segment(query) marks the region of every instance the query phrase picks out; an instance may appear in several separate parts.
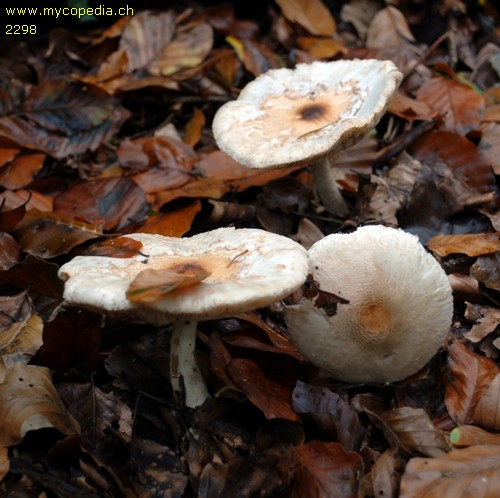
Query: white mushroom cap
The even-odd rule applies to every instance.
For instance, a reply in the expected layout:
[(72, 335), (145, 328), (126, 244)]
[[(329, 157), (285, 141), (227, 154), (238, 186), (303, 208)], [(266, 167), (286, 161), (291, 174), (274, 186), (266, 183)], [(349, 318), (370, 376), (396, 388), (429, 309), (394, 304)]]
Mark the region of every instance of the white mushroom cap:
[[(227, 316), (264, 306), (281, 299), (293, 292), (305, 281), (307, 273), (307, 252), (299, 244), (286, 237), (255, 229), (222, 228), (183, 239), (152, 234), (131, 234), (126, 236), (142, 243), (141, 253), (146, 254), (124, 259), (120, 258), (93, 256), (77, 256), (59, 269), (59, 277), (65, 281), (64, 297), (68, 303), (105, 313), (122, 315), (127, 318), (154, 324), (169, 323), (180, 318), (198, 320)], [(211, 273), (208, 277), (196, 285), (180, 289), (153, 303), (135, 303), (127, 298), (126, 293), (131, 283), (139, 272), (148, 268), (180, 271), (192, 268), (202, 269)]]
[[(447, 334), (452, 321), (453, 305), (451, 287), (445, 273), (437, 261), (425, 250), (416, 237), (401, 230), (379, 226), (365, 226), (350, 234), (332, 234), (315, 243), (309, 250), (310, 270), (311, 277), (321, 291), (288, 308), (286, 312), (286, 320), (290, 336), (304, 356), (319, 368), (340, 380), (351, 382), (366, 382), (385, 383), (403, 379), (416, 372), (426, 364), (438, 350)], [(322, 303), (334, 302), (334, 296), (322, 295), (318, 301), (319, 293), (333, 293), (346, 301), (336, 303), (336, 310)]]
[(238, 99), (224, 104), (216, 113), (213, 123), (213, 133), (220, 148), (241, 164), (254, 168), (276, 168), (299, 164), (327, 156), (358, 141), (375, 126), (383, 114), (389, 99), (395, 92), (403, 76), (391, 61), (369, 60), (342, 60), (331, 62), (315, 62), (308, 64), (299, 64), (293, 69), (284, 68), (269, 70), (248, 84), (241, 92)]

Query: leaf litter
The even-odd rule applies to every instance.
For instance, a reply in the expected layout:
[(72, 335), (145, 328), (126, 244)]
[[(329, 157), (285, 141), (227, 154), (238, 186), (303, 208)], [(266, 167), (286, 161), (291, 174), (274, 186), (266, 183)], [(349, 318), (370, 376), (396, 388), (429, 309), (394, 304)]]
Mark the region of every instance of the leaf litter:
[[(500, 404), (498, 150), (499, 107), (498, 68), (500, 10), (491, 2), (397, 3), (386, 8), (371, 0), (348, 0), (333, 8), (323, 1), (281, 0), (263, 5), (194, 3), (156, 10), (136, 7), (132, 16), (78, 25), (39, 26), (42, 33), (19, 42), (0, 40), (0, 302), (1, 406), (0, 494), (29, 496), (222, 497), (270, 496), (275, 497), (494, 497), (498, 487)], [(446, 270), (453, 288), (455, 315), (448, 339), (431, 362), (417, 374), (394, 385), (351, 385), (327, 378), (305, 360), (288, 338), (282, 310), (299, 296), (244, 315), (199, 323), (196, 347), (197, 361), (213, 397), (195, 411), (178, 404), (165, 373), (170, 326), (131, 324), (65, 305), (57, 269), (77, 254), (129, 258), (142, 251), (126, 234), (139, 231), (181, 237), (223, 226), (259, 227), (293, 238), (307, 247), (327, 234), (375, 223), (402, 228), (416, 234)], [(406, 75), (378, 128), (361, 142), (331, 160), (351, 212), (343, 221), (324, 211), (316, 195), (309, 170), (301, 166), (266, 172), (245, 168), (217, 149), (209, 126), (218, 106), (236, 97), (245, 84), (269, 69), (318, 60), (372, 57), (392, 60)], [(204, 275), (142, 274), (135, 296), (142, 304), (203, 280)], [(334, 314), (337, 296), (306, 287), (298, 293), (316, 292), (324, 307)]]

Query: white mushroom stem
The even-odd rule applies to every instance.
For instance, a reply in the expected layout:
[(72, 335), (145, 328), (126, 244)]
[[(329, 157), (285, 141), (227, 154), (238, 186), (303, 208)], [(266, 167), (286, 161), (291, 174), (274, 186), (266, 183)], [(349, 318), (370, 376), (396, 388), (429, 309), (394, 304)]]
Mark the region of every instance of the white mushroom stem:
[(349, 209), (342, 195), (338, 186), (328, 158), (324, 158), (311, 164), (311, 169), (313, 174), (317, 192), (324, 206), (327, 211), (340, 217), (344, 217), (348, 215)]
[(185, 392), (185, 404), (192, 409), (202, 404), (206, 399), (210, 397), (205, 382), (197, 365), (195, 355), (196, 334), (197, 328), (197, 321), (181, 320), (176, 320), (172, 327), (170, 347), (170, 380), (176, 397), (182, 400), (182, 393)]

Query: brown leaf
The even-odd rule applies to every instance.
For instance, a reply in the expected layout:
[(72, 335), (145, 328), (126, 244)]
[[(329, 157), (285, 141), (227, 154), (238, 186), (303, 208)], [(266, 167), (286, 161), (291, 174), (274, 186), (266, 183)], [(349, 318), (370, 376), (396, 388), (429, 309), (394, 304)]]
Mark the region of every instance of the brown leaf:
[(289, 21), (298, 23), (304, 28), (312, 34), (317, 35), (331, 36), (335, 34), (336, 30), (336, 24), (333, 16), (321, 0), (275, 0), (282, 10), (283, 14)]
[[(480, 341), (489, 334), (495, 331), (500, 324), (500, 310), (487, 306), (475, 306), (472, 311), (472, 304), (468, 303), (466, 308), (465, 317), (473, 320), (474, 318), (475, 322), (470, 331), (463, 335), (470, 341), (475, 343)], [(474, 317), (469, 317), (469, 314), (473, 311)]]
[(293, 392), (293, 407), (294, 411), (300, 414), (305, 414), (312, 418), (321, 429), (333, 439), (339, 441), (346, 450), (359, 450), (364, 434), (356, 411), (343, 399), (339, 395), (328, 389), (317, 386), (309, 385), (299, 381), (296, 386)]
[(480, 193), (485, 193), (496, 191), (496, 182), (489, 163), (483, 156), (476, 145), (466, 138), (456, 133), (449, 131), (434, 131), (424, 135), (413, 144), (410, 148), (411, 154), (417, 159), (423, 162), (433, 163), (439, 160), (444, 161), (455, 174), (465, 179), (469, 187)]
[(210, 51), (213, 45), (213, 32), (212, 28), (209, 24), (202, 22), (195, 22), (179, 27), (175, 37), (171, 42), (164, 46), (156, 58), (147, 66), (151, 74), (159, 76), (167, 76), (176, 73), (182, 69), (193, 68), (201, 64)]
[(426, 103), (433, 109), (443, 115), (444, 125), (446, 129), (465, 135), (470, 131), (478, 128), (482, 120), (484, 113), (484, 98), (470, 87), (454, 80), (442, 77), (435, 77), (423, 84), (419, 89), (417, 93), (417, 99)]
[(126, 236), (122, 236), (105, 240), (91, 245), (90, 247), (85, 250), (84, 254), (90, 256), (103, 256), (119, 258), (129, 258), (141, 254), (142, 243)]
[(500, 374), (497, 374), (489, 384), (478, 401), (472, 415), (472, 422), (489, 430), (496, 431), (500, 430)]
[(194, 265), (186, 264), (185, 268), (181, 268), (177, 271), (166, 269), (146, 269), (142, 271), (135, 277), (126, 291), (126, 295), (129, 300), (135, 303), (153, 303), (163, 299), (174, 292), (198, 284), (208, 277), (211, 273), (198, 266)]
[(0, 445), (9, 446), (19, 443), (24, 437), (28, 431), (51, 427), (56, 429), (66, 435), (78, 433), (79, 429), (78, 425), (65, 408), (59, 397), (57, 392), (52, 383), (50, 374), (47, 368), (16, 363), (7, 370), (5, 378), (0, 387)]
[(408, 22), (402, 12), (394, 6), (389, 6), (377, 12), (374, 17), (368, 29), (366, 41), (366, 48), (375, 49), (391, 47), (402, 47), (409, 44), (407, 43), (415, 40), (409, 27)]
[(359, 453), (345, 451), (339, 443), (329, 442), (323, 442), (314, 440), (289, 450), (297, 456), (298, 460), (294, 475), (296, 486), (290, 498), (319, 498), (328, 497), (357, 498), (359, 476), (363, 474), (363, 462)]
[(299, 37), (297, 41), (298, 45), (316, 59), (329, 59), (339, 54), (347, 52), (347, 47), (343, 41), (330, 38), (308, 37)]
[(462, 342), (454, 341), (449, 348), (448, 363), (449, 374), (444, 377), (446, 389), (445, 398), (445, 403), (450, 416), (457, 425), (472, 423), (474, 412), (480, 400), (486, 393), (492, 380), (498, 375), (499, 369), (493, 361), (478, 354), (469, 351)]
[(429, 416), (425, 410), (419, 408), (401, 407), (383, 413), (381, 417), (384, 433), (393, 446), (398, 448), (408, 455), (422, 455), (436, 457), (443, 455), (449, 448), (447, 441), (443, 432), (435, 428)]
[(31, 183), (35, 174), (42, 168), (45, 158), (45, 154), (20, 154), (10, 163), (3, 166), (0, 170), (0, 185), (6, 189), (11, 189), (13, 190), (25, 187)]
[(4, 232), (0, 232), (0, 271), (5, 270), (11, 267), (15, 264), (21, 261), (21, 250), (15, 239), (9, 234)]
[(300, 417), (291, 408), (292, 392), (287, 387), (268, 378), (256, 362), (249, 359), (237, 359), (232, 360), (228, 367), (228, 373), (233, 381), (247, 396), (249, 400), (263, 412), (267, 419), (280, 418), (293, 421), (300, 421)]
[(113, 230), (120, 231), (133, 222), (139, 221), (146, 216), (148, 207), (143, 190), (131, 179), (124, 177), (111, 177), (88, 181), (81, 181), (74, 184), (57, 197), (54, 202), (54, 215), (82, 221), (89, 224), (100, 226), (105, 230)]
[(73, 414), (80, 426), (82, 435), (95, 445), (103, 440), (111, 425), (120, 434), (121, 438), (129, 439), (132, 432), (132, 413), (129, 407), (114, 394), (104, 392), (90, 383), (86, 384), (76, 383), (61, 383), (56, 386), (59, 394), (68, 407), (69, 412)]
[(174, 237), (181, 237), (189, 231), (196, 216), (202, 209), (202, 205), (201, 200), (197, 199), (184, 207), (171, 211), (157, 213), (150, 216), (146, 220), (137, 231), (143, 233), (154, 233)]
[(123, 31), (120, 41), (120, 49), (127, 53), (129, 64), (128, 68), (130, 72), (147, 66), (160, 54), (162, 49), (166, 45), (173, 39), (175, 32), (175, 17), (172, 11), (161, 12), (147, 11), (149, 10), (134, 14)]
[(493, 498), (497, 496), (500, 485), (500, 448), (493, 446), (472, 446), (468, 448), (451, 451), (447, 454), (438, 458), (414, 458), (410, 460), (406, 467), (401, 483), (400, 498), (455, 498), (460, 497)]
[(495, 290), (500, 291), (500, 253), (496, 253), (479, 257), (470, 268), (470, 275), (487, 287)]
[(15, 230), (14, 235), (16, 239), (24, 251), (34, 256), (42, 258), (51, 258), (67, 253), (74, 247), (84, 242), (102, 236), (101, 232), (93, 229), (81, 223), (75, 223), (66, 221), (55, 216), (45, 215), (42, 213), (33, 213), (31, 218), (24, 220), (21, 226)]
[(488, 445), (500, 445), (500, 434), (495, 434), (475, 426), (471, 425), (463, 425), (457, 427), (450, 432), (450, 442), (455, 446), (463, 446)]
[(195, 107), (192, 117), (186, 125), (186, 133), (184, 139), (185, 142), (193, 148), (199, 141), (206, 121), (205, 116), (201, 110)]
[(408, 97), (399, 90), (391, 99), (388, 104), (387, 111), (403, 118), (409, 121), (417, 120), (422, 121), (433, 119), (438, 115), (438, 111), (433, 111), (427, 103)]
[(266, 45), (249, 39), (240, 39), (234, 36), (229, 36), (225, 39), (234, 49), (239, 58), (242, 62), (246, 69), (248, 71), (256, 77), (271, 68), (277, 68), (281, 66), (278, 56)]
[[(481, 126), (481, 139), (479, 144), (479, 148), (485, 157), (490, 163), (495, 174), (500, 176), (500, 123), (488, 123)], [(499, 121), (500, 119), (500, 110), (499, 112)]]
[(478, 256), (495, 252), (500, 251), (500, 232), (495, 233), (484, 233), (456, 235), (438, 235), (430, 239), (426, 245), (432, 252), (442, 257), (447, 256), (454, 253), (465, 254), (469, 256)]

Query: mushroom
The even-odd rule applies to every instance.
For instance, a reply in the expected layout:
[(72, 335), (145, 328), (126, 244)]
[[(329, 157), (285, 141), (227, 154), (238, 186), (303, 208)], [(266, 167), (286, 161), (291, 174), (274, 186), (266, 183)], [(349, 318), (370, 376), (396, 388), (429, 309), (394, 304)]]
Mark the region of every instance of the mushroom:
[(284, 313), (290, 337), (302, 354), (322, 371), (340, 380), (356, 383), (388, 383), (404, 379), (422, 368), (438, 350), (447, 334), (452, 320), (453, 306), (451, 287), (445, 273), (439, 263), (420, 244), (417, 237), (402, 230), (380, 226), (364, 226), (349, 234), (331, 234), (316, 242), (309, 250), (309, 286), (299, 303), (288, 307)]
[(311, 167), (318, 193), (326, 209), (341, 216), (347, 215), (348, 209), (337, 185), (329, 160), (329, 156), (356, 143), (375, 127), (382, 116), (389, 100), (395, 92), (403, 76), (391, 61), (369, 60), (345, 60), (296, 64), (295, 69), (282, 68), (269, 70), (245, 86), (236, 100), (224, 104), (215, 115), (212, 126), (215, 139), (220, 149), (243, 165), (252, 168), (268, 169), (307, 164)]
[[(303, 284), (307, 274), (307, 251), (289, 238), (256, 229), (221, 228), (184, 239), (144, 233), (129, 234), (125, 236), (141, 243), (140, 253), (130, 258), (121, 258), (90, 256), (77, 256), (59, 269), (59, 276), (65, 283), (64, 298), (70, 304), (133, 321), (158, 325), (172, 324), (170, 360), (170, 377), (175, 394), (180, 395), (184, 383), (186, 406), (193, 407), (200, 405), (209, 395), (195, 360), (195, 345), (197, 324), (199, 320), (220, 318), (262, 307), (286, 297)], [(171, 291), (176, 284), (172, 276), (180, 277), (181, 285)]]

